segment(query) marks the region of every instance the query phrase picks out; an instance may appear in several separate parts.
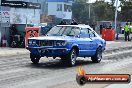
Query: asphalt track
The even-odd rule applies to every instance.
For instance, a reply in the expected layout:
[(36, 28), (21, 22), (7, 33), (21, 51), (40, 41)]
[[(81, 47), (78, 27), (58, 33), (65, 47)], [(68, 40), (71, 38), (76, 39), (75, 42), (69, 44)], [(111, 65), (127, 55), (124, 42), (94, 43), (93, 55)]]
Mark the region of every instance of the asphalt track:
[[(126, 47), (114, 48), (115, 49), (108, 48), (110, 47), (109, 44), (107, 50), (105, 51), (103, 55), (103, 61), (102, 59), (101, 63), (92, 63), (90, 59), (91, 58), (78, 58), (77, 63), (78, 64), (74, 67), (68, 67), (63, 64), (59, 58), (54, 60), (54, 59), (43, 57), (45, 58), (41, 58), (40, 63), (37, 65), (32, 64), (29, 57), (29, 54), (22, 55), (6, 56), (0, 58), (0, 88), (80, 88), (80, 86), (76, 83), (75, 79), (76, 79), (77, 70), (79, 66), (83, 66), (87, 73), (94, 74), (112, 73), (116, 74), (117, 73), (123, 73), (132, 74), (131, 68), (132, 66), (132, 47), (130, 46)], [(105, 88), (103, 87), (109, 88), (113, 88), (113, 86), (119, 88), (120, 88), (119, 85), (103, 84), (92, 84), (88, 85), (82, 86), (82, 88)], [(130, 85), (126, 87), (123, 88), (132, 88), (132, 86)]]

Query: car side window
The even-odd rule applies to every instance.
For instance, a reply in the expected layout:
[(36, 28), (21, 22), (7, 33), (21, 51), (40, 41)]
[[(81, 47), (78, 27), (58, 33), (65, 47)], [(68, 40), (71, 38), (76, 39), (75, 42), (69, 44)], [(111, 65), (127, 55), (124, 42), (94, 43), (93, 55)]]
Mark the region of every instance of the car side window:
[(80, 29), (76, 27), (67, 27), (63, 33), (64, 35), (71, 36), (76, 36), (80, 34)]
[(80, 29), (76, 27), (73, 27), (71, 31), (70, 35), (74, 35), (75, 36), (79, 35), (80, 31)]
[(89, 38), (88, 29), (82, 29), (80, 35), (80, 37), (85, 38)]

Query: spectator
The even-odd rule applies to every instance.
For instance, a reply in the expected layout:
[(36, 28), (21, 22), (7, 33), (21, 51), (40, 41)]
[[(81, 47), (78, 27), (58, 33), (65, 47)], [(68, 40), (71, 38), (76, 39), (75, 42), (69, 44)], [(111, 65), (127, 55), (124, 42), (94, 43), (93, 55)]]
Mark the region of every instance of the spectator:
[(100, 25), (100, 34), (102, 34), (103, 25)]
[(78, 25), (78, 23), (73, 19), (71, 23), (71, 25)]
[(126, 23), (125, 27), (124, 25), (124, 30), (125, 34), (124, 32), (125, 36), (125, 41), (128, 41), (126, 40), (130, 41), (129, 37), (130, 29), (128, 23)]
[(104, 22), (102, 26), (104, 27), (102, 28), (107, 28), (107, 26)]
[(14, 23), (10, 28), (10, 34), (12, 35), (16, 35), (18, 31), (17, 32), (16, 25)]
[(94, 31), (95, 29), (95, 25), (93, 23), (91, 26), (93, 29)]
[(112, 28), (112, 24), (110, 24), (109, 27), (110, 30)]
[(66, 25), (67, 23), (63, 20), (58, 24), (61, 25)]
[(116, 33), (117, 33), (116, 36), (116, 40), (120, 39), (118, 38), (120, 33), (121, 28), (120, 25), (122, 24), (117, 24)]

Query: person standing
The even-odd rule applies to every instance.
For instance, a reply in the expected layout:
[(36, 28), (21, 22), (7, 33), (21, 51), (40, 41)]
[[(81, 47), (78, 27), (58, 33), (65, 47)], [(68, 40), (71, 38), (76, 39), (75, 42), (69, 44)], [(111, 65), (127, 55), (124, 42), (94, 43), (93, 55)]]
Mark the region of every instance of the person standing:
[(93, 23), (91, 26), (95, 32), (95, 25)]
[(78, 23), (73, 19), (71, 23), (71, 25), (78, 25)]
[(102, 34), (103, 25), (100, 25), (100, 34)]
[(67, 24), (66, 21), (62, 20), (59, 24), (60, 25), (66, 25)]
[(109, 27), (109, 29), (112, 29), (112, 24), (110, 24)]
[(126, 40), (130, 41), (129, 37), (130, 31), (130, 29), (128, 23), (126, 23), (126, 26), (125, 24), (124, 29), (125, 41), (128, 41)]

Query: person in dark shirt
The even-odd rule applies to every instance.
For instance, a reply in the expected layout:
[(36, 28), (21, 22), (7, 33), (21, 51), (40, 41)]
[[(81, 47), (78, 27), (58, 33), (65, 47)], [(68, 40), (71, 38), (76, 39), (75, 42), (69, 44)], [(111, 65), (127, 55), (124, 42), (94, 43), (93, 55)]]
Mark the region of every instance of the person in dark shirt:
[(93, 29), (94, 31), (95, 29), (95, 25), (93, 23), (91, 26)]
[(78, 25), (78, 23), (73, 19), (71, 23), (71, 25)]
[(109, 27), (110, 30), (112, 28), (112, 24), (110, 24)]
[(66, 25), (67, 23), (63, 20), (58, 24), (61, 25)]
[(100, 25), (100, 34), (102, 34), (103, 25)]

